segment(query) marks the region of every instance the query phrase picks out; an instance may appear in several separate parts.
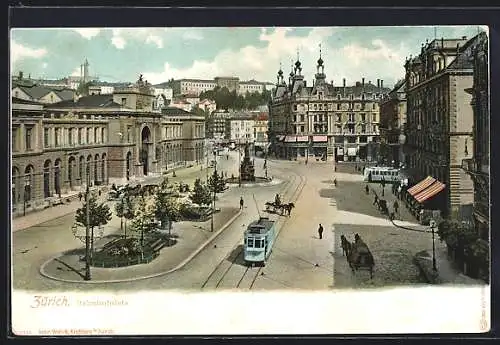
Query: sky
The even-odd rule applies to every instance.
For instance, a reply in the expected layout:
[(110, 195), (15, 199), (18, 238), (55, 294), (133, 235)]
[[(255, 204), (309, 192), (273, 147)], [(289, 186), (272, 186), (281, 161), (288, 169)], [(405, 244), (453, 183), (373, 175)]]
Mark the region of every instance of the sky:
[(344, 78), (349, 86), (364, 77), (366, 82), (384, 79), (384, 86), (391, 86), (398, 80), (404, 78), (404, 61), (411, 55), (418, 55), (422, 44), (435, 38), (459, 38), (463, 36), (472, 37), (485, 28), (476, 26), (428, 26), (424, 27), (305, 27), (287, 28), (283, 27), (185, 28), (88, 28), (12, 29), (10, 45), (11, 73), (16, 76), (20, 71), (34, 78), (56, 79), (72, 75), (80, 76), (80, 65), (88, 58), (90, 75), (106, 81), (115, 82), (120, 81), (133, 82), (142, 74), (147, 81), (153, 84), (161, 83), (170, 79), (195, 78), (212, 79), (218, 76), (236, 76), (243, 80), (252, 79), (274, 83), (281, 63), (287, 81), (291, 68), (291, 64), (297, 60), (297, 53), (302, 63), (302, 74), (312, 83), (321, 46), (327, 80), (339, 86)]

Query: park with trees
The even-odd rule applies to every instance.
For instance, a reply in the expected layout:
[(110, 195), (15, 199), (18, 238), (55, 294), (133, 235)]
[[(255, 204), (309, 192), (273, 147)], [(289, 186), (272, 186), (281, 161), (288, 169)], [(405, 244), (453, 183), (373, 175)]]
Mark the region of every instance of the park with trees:
[[(95, 229), (102, 231), (103, 226), (109, 223), (113, 216), (111, 209), (105, 202), (99, 203), (95, 194), (88, 193), (89, 207), (87, 215), (87, 197), (80, 208), (76, 212), (74, 229), (78, 228), (82, 229), (87, 227), (87, 217), (89, 221), (89, 239), (82, 235), (78, 238), (90, 241), (90, 265), (96, 267), (121, 267), (147, 263), (155, 259), (159, 255), (161, 248), (173, 246), (177, 243), (177, 236), (171, 233), (174, 222), (185, 221), (203, 222), (208, 220), (215, 211), (212, 203), (214, 195), (224, 192), (227, 188), (222, 174), (214, 173), (206, 184), (197, 178), (192, 188), (182, 182), (176, 185), (169, 184), (167, 177), (158, 186), (137, 186), (133, 188), (125, 187), (114, 191), (114, 214), (120, 218), (120, 227), (117, 232), (104, 237), (100, 234), (95, 234)], [(100, 247), (93, 244), (102, 237), (104, 243)], [(86, 260), (85, 255), (81, 260)]]

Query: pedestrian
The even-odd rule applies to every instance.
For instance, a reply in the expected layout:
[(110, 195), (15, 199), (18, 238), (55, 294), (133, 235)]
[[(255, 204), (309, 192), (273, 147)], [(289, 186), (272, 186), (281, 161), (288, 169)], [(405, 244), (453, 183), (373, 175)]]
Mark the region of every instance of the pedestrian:
[(373, 205), (379, 204), (378, 203), (378, 196), (375, 194)]
[(101, 190), (99, 188), (98, 192), (98, 196), (101, 196)]
[(337, 186), (337, 181), (335, 177), (333, 181), (335, 186)]
[(79, 199), (80, 202), (82, 199), (82, 194), (81, 191), (78, 195)]
[(318, 233), (319, 235), (319, 239), (322, 239), (323, 229), (323, 228), (322, 224), (319, 224)]
[(365, 187), (366, 194), (368, 195), (369, 193), (369, 188), (367, 184)]
[(335, 165), (334, 167), (334, 171), (336, 172), (337, 171), (337, 167)]
[(243, 209), (244, 203), (244, 201), (242, 197), (240, 197), (240, 209)]
[(398, 209), (399, 209), (399, 205), (397, 201), (398, 200), (395, 200), (393, 206), (395, 214), (399, 214)]

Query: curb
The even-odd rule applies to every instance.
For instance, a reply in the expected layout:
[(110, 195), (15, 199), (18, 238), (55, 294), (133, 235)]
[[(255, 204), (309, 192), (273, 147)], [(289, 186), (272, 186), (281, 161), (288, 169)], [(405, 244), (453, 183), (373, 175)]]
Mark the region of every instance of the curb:
[(230, 219), (216, 232), (209, 238), (206, 241), (179, 264), (173, 268), (165, 272), (162, 272), (150, 275), (126, 279), (112, 280), (89, 281), (81, 280), (73, 280), (57, 278), (47, 274), (44, 268), (48, 263), (55, 259), (61, 255), (54, 256), (49, 259), (42, 264), (38, 272), (44, 277), (56, 281), (70, 283), (97, 284), (120, 283), (137, 281), (149, 279), (158, 277), (172, 273), (182, 268), (204, 249), (214, 240), (243, 213), (240, 209), (237, 214), (236, 214)]
[[(253, 187), (272, 186), (281, 184), (285, 181), (278, 179), (274, 179), (268, 182), (256, 183), (243, 183), (242, 182), (241, 187)], [(237, 183), (226, 183), (230, 186), (235, 187), (239, 187), (239, 184)]]

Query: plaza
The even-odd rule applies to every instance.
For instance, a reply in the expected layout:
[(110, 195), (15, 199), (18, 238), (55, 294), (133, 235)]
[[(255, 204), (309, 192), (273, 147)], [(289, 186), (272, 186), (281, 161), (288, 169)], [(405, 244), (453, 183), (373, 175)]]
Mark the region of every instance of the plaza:
[[(339, 165), (334, 173), (333, 162), (305, 162), (274, 160), (267, 161), (268, 172), (275, 182), (267, 185), (244, 186), (232, 185), (227, 192), (220, 195), (216, 206), (222, 210), (214, 217), (215, 231), (211, 234), (209, 222), (200, 223), (184, 222), (175, 225), (173, 232), (179, 239), (176, 245), (162, 249), (159, 258), (150, 263), (115, 269), (92, 268), (93, 280), (87, 283), (67, 266), (76, 266), (78, 262), (63, 254), (82, 248), (82, 244), (70, 231), (75, 218), (73, 210), (42, 223), (36, 223), (13, 232), (13, 286), (15, 290), (42, 291), (90, 291), (94, 290), (129, 291), (148, 289), (176, 289), (206, 291), (230, 289), (261, 290), (291, 289), (314, 290), (419, 285), (426, 285), (412, 260), (415, 253), (423, 250), (431, 251), (432, 241), (428, 228), (420, 226), (404, 208), (400, 212), (401, 218), (392, 223), (372, 205), (372, 194), (366, 195), (362, 177), (351, 164)], [(281, 194), (283, 201), (293, 201), (296, 206), (290, 217), (268, 214), (270, 218), (277, 221), (278, 235), (274, 249), (265, 267), (246, 269), (235, 251), (242, 246), (242, 237), (247, 225), (260, 215), (266, 215), (263, 205), (277, 193)], [(373, 279), (364, 271), (351, 272), (340, 246), (340, 235), (344, 234), (351, 239), (355, 233), (360, 234), (371, 250), (375, 259)], [(453, 268), (447, 259), (444, 245), (436, 240), (438, 268), (443, 284), (478, 284), (479, 282), (466, 277)], [(237, 173), (239, 156), (236, 152), (231, 152), (228, 157), (219, 156), (218, 167), (229, 175)], [(207, 171), (191, 169), (177, 175), (174, 179), (190, 184), (197, 177), (205, 178)], [(105, 231), (115, 233), (121, 228), (119, 219), (115, 215)], [(263, 174), (264, 159), (255, 158), (256, 175)], [(326, 230), (322, 239), (318, 238), (317, 229), (320, 222)], [(240, 212), (237, 206), (240, 197), (244, 198), (245, 206)], [(386, 186), (386, 198), (392, 198), (390, 188)], [(14, 227), (24, 221), (21, 217), (14, 220)], [(380, 185), (370, 185), (371, 189), (379, 192)], [(41, 212), (56, 212), (55, 208)], [(337, 179), (337, 187), (333, 183), (333, 178)], [(58, 256), (62, 261), (53, 261)]]

